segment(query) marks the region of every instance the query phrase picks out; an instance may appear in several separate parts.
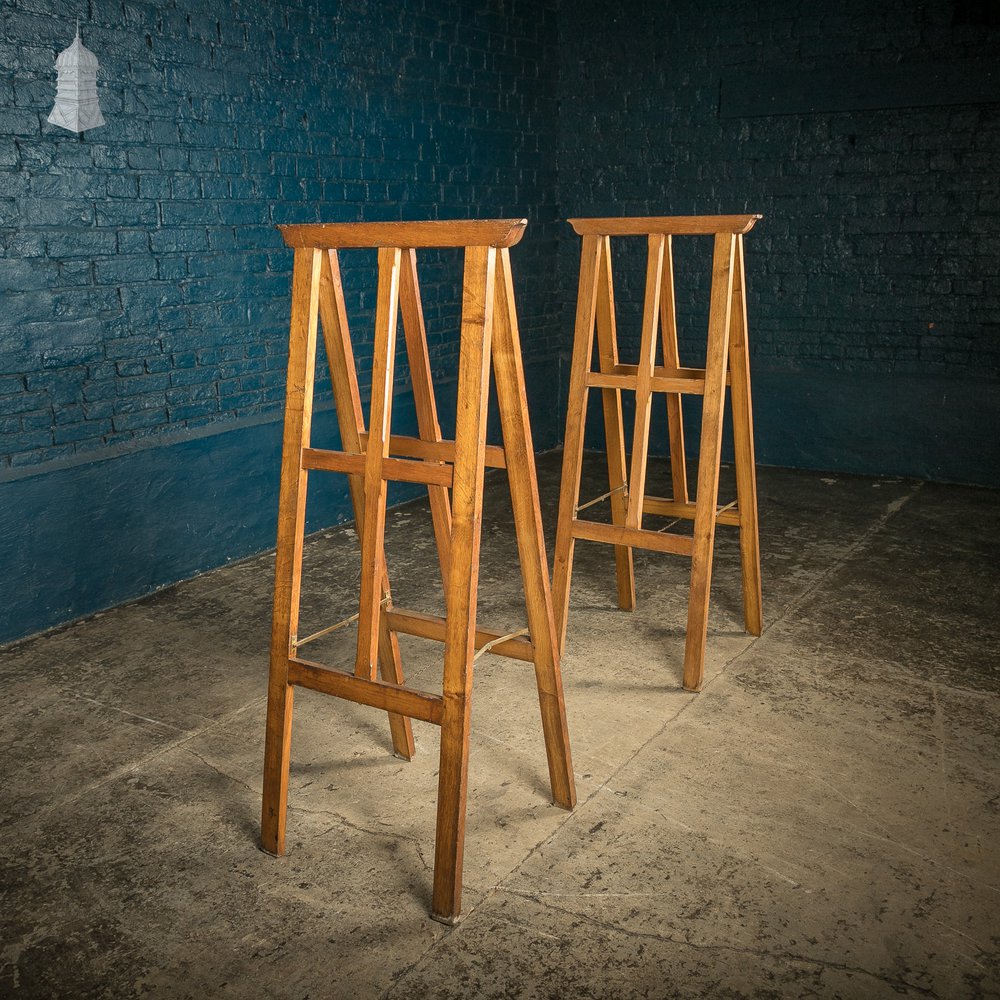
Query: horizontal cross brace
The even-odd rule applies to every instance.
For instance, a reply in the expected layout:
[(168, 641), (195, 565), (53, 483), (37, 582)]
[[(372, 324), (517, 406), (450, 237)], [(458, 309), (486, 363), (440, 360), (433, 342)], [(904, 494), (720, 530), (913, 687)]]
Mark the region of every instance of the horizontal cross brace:
[[(394, 608), (384, 613), (390, 629), (402, 633), (443, 642), (446, 637), (446, 618), (429, 615), (418, 612)], [(477, 628), (475, 632), (475, 647), (478, 649), (494, 642), (488, 652), (530, 662), (534, 662), (534, 648), (529, 638), (504, 638), (507, 633)]]
[[(383, 458), (381, 463), (382, 479), (451, 487), (453, 479), (453, 470), (451, 466), (430, 462), (393, 458)], [(366, 455), (308, 448), (302, 450), (302, 468), (310, 470), (335, 471), (350, 474), (365, 474)]]
[[(653, 392), (703, 395), (705, 391), (704, 371), (699, 369), (667, 368), (658, 366), (653, 369), (653, 375), (650, 385)], [(586, 374), (586, 385), (593, 387), (632, 390), (636, 390), (638, 375), (638, 365), (617, 364), (609, 372), (597, 372), (591, 371)], [(725, 383), (729, 384), (730, 380), (728, 375)]]
[[(643, 501), (643, 513), (664, 516), (684, 518), (690, 520), (694, 520), (696, 515), (696, 504), (692, 502), (685, 503), (658, 497), (645, 497)], [(740, 522), (740, 515), (739, 510), (730, 504), (716, 511), (716, 523), (739, 526)]]
[[(697, 368), (660, 366), (655, 366), (653, 370), (653, 378), (680, 379), (703, 383), (705, 379), (705, 370)], [(639, 366), (631, 364), (615, 364), (611, 370), (611, 374), (637, 376)], [(726, 379), (727, 386), (731, 383), (730, 376), (727, 370)]]
[(380, 681), (357, 677), (353, 674), (297, 658), (288, 658), (288, 683), (314, 690), (350, 701), (441, 726), (443, 715), (443, 697)]
[(657, 234), (672, 235), (713, 235), (717, 233), (746, 234), (762, 216), (758, 214), (730, 215), (666, 217), (596, 218), (576, 218), (567, 220), (578, 235), (633, 235), (637, 236)]
[(495, 247), (511, 247), (520, 241), (527, 223), (527, 219), (494, 219), (490, 220), (474, 220), (401, 222), (340, 223), (279, 225), (278, 228), (287, 246), (318, 249), (369, 248), (386, 247), (405, 248), (486, 246)]
[[(455, 454), (455, 441), (430, 441), (408, 436), (392, 435), (389, 439), (389, 453), (395, 455), (432, 461), (454, 462)], [(485, 466), (492, 468), (506, 468), (505, 452), (501, 446), (487, 444), (485, 448)], [(365, 432), (361, 436), (362, 447), (367, 447), (369, 435)]]
[[(704, 380), (693, 380), (677, 378), (667, 378), (654, 376), (650, 384), (651, 390), (655, 392), (692, 394), (703, 395), (705, 390), (704, 385)], [(598, 372), (589, 372), (586, 376), (586, 384), (591, 387), (614, 389), (635, 390), (637, 386), (637, 375), (609, 374)]]
[(573, 519), (571, 523), (572, 538), (624, 546), (635, 547), (682, 555), (691, 556), (693, 549), (693, 541), (691, 537), (674, 534)]

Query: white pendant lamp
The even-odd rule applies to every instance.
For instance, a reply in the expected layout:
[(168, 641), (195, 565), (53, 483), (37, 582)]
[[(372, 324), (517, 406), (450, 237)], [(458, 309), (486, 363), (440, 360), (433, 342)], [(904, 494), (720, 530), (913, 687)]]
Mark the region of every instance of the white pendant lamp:
[(83, 45), (80, 38), (78, 21), (76, 36), (72, 44), (57, 56), (56, 65), (58, 74), (55, 104), (48, 118), (49, 123), (79, 133), (105, 124), (99, 105), (96, 82), (99, 65), (96, 55)]

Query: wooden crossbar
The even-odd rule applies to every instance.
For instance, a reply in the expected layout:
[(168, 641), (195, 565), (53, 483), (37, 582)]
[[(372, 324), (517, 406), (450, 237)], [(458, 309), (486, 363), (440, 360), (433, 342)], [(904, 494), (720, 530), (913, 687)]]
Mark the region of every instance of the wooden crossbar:
[(571, 528), (573, 538), (642, 548), (674, 554), (691, 555), (693, 548), (693, 541), (690, 537), (644, 529), (632, 528), (574, 519)]
[[(381, 463), (381, 477), (386, 480), (451, 487), (453, 476), (452, 466), (437, 463), (394, 458), (384, 458)], [(365, 473), (366, 455), (319, 449), (306, 448), (302, 452), (302, 469), (332, 471), (351, 474), (361, 474)]]
[(288, 658), (288, 682), (357, 703), (397, 713), (413, 719), (439, 725), (443, 723), (443, 700), (440, 696), (380, 681), (356, 677), (353, 673), (297, 658)]
[[(653, 392), (703, 395), (705, 391), (705, 378), (691, 378), (669, 377), (653, 375), (648, 380), (648, 391)], [(634, 391), (637, 387), (637, 377), (633, 374), (588, 372), (585, 377), (586, 386), (591, 387)]]
[(611, 218), (575, 218), (568, 221), (578, 235), (615, 236), (684, 235), (747, 234), (763, 216), (758, 214), (738, 215)]
[[(453, 463), (455, 455), (455, 443), (451, 441), (426, 440), (409, 436), (391, 435), (389, 439), (389, 451), (391, 455), (432, 461)], [(488, 468), (506, 468), (506, 460), (502, 446), (486, 444), (484, 451), (484, 465)], [(362, 447), (367, 448), (368, 434), (361, 434)]]
[[(394, 608), (387, 613), (388, 623), (394, 631), (441, 642), (446, 640), (446, 618), (398, 608)], [(476, 628), (474, 644), (476, 651), (491, 643), (489, 652), (498, 655), (533, 662), (535, 657), (534, 647), (528, 638), (511, 638), (497, 643), (505, 634), (498, 631)]]
[[(583, 238), (553, 577), (554, 599), (560, 643), (565, 643), (575, 540), (600, 541), (614, 546), (618, 603), (623, 610), (635, 609), (633, 546), (689, 556), (692, 560), (683, 684), (689, 690), (700, 690), (703, 680), (715, 524), (739, 526), (745, 628), (756, 636), (762, 632), (759, 544), (749, 374), (743, 237), (762, 216), (756, 215), (572, 219), (571, 226)], [(712, 235), (713, 247), (706, 362), (703, 370), (680, 366), (674, 289), (673, 236)], [(619, 362), (611, 258), (611, 237), (644, 236), (647, 242), (646, 275), (638, 363)], [(578, 520), (579, 497), (587, 397), (591, 387), (600, 391), (603, 409), (612, 517), (611, 525)], [(645, 496), (652, 394), (666, 394), (673, 498)], [(681, 402), (684, 395), (702, 396), (702, 424), (695, 500), (689, 500)], [(723, 414), (728, 386), (731, 399), (738, 501), (717, 508)], [(647, 514), (694, 520), (693, 537), (645, 530), (641, 519)], [(621, 392), (635, 392), (635, 409), (631, 459), (626, 465)], [(600, 368), (590, 369), (596, 333)], [(656, 363), (658, 338), (663, 361)]]
[[(705, 369), (654, 365), (653, 374), (654, 379), (686, 380), (704, 382), (705, 376)], [(609, 370), (612, 374), (636, 377), (638, 372), (638, 365), (624, 364), (616, 364)], [(730, 377), (727, 372), (725, 384), (730, 385)]]
[(401, 222), (339, 223), (283, 225), (277, 226), (287, 246), (314, 249), (333, 249), (394, 247), (411, 249), (428, 248), (464, 248), (472, 246), (481, 247), (508, 248), (518, 244), (527, 224), (527, 219), (504, 219), (500, 220), (477, 220)]
[[(648, 514), (694, 520), (696, 515), (697, 508), (694, 502), (679, 502), (671, 499), (646, 496), (643, 500), (643, 512)], [(740, 526), (740, 513), (738, 508), (729, 508), (719, 508), (715, 518), (717, 523), (733, 526)]]
[[(445, 222), (280, 226), (284, 240), (295, 250), (265, 746), (261, 844), (276, 856), (284, 853), (294, 688), (303, 687), (388, 712), (394, 752), (406, 760), (415, 753), (411, 719), (436, 724), (441, 728), (432, 916), (449, 924), (457, 921), (461, 908), (473, 664), (478, 652), (504, 656), (533, 663), (552, 798), (560, 807), (574, 808), (576, 797), (560, 671), (559, 650), (541, 522), (509, 251), (522, 237), (525, 219)], [(346, 474), (361, 548), (361, 574), (357, 615), (297, 640), (308, 473), (318, 470)], [(393, 607), (385, 554), (386, 484), (391, 479), (427, 485), (447, 615), (435, 616)], [(416, 263), (417, 247), (456, 247), (464, 250), (456, 426), (454, 440), (444, 441), (439, 424)], [(511, 634), (480, 628), (476, 622), (484, 477), (486, 467), (506, 468), (529, 627)], [(343, 248), (377, 247), (378, 271), (369, 414), (366, 428), (338, 258)], [(417, 691), (405, 686), (397, 635), (408, 634), (443, 642), (442, 694)], [(317, 341), (321, 329), (330, 373), (342, 450), (315, 448), (310, 441)], [(354, 620), (358, 623), (353, 670), (336, 669), (299, 657), (297, 648)], [(401, 319), (417, 421), (417, 436), (391, 434), (396, 342)], [(491, 370), (502, 424), (503, 446), (485, 444)]]

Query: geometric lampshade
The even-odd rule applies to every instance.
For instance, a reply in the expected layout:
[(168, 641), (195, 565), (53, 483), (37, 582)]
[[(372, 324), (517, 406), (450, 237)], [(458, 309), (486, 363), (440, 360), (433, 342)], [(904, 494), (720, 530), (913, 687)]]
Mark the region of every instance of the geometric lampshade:
[(55, 104), (48, 118), (50, 123), (75, 132), (82, 132), (105, 124), (99, 105), (96, 83), (97, 72), (99, 67), (97, 57), (81, 43), (78, 23), (76, 37), (71, 45), (58, 55), (56, 62), (58, 74)]

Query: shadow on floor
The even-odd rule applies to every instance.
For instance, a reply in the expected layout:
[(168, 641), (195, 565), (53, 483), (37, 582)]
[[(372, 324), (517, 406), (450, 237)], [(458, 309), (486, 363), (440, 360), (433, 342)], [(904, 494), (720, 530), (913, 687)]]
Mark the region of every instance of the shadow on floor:
[[(384, 715), (305, 691), (296, 696), (287, 855), (277, 860), (257, 850), (272, 557), (265, 555), (205, 575), (138, 602), (2, 650), (4, 794), (0, 814), (3, 901), (0, 994), (17, 996), (322, 997), (970, 997), (998, 995), (1000, 852), (997, 848), (1000, 662), (1000, 505), (995, 491), (762, 468), (760, 478), (766, 632), (756, 641), (742, 632), (736, 532), (719, 530), (704, 692), (694, 696), (680, 689), (688, 561), (652, 553), (636, 553), (638, 608), (630, 615), (614, 609), (613, 557), (607, 547), (578, 543), (564, 677), (580, 804), (572, 815), (550, 805), (533, 677), (528, 665), (487, 656), (476, 663), (463, 923), (450, 930), (428, 919), (436, 796), (437, 731), (415, 722), (418, 757), (408, 765), (392, 756)], [(308, 539), (302, 628), (319, 628), (354, 611), (359, 568), (353, 533), (341, 527)], [(502, 630), (524, 624), (504, 479), (488, 479), (479, 621)], [(427, 506), (419, 502), (389, 513), (387, 539), (395, 599), (406, 606), (439, 611), (441, 592)], [(410, 683), (434, 691), (440, 683), (440, 647), (406, 637), (402, 649)], [(560, 456), (539, 459), (546, 527), (553, 530)], [(317, 660), (351, 662), (354, 632), (347, 630), (315, 646)], [(586, 489), (602, 492), (600, 469), (590, 466)]]

